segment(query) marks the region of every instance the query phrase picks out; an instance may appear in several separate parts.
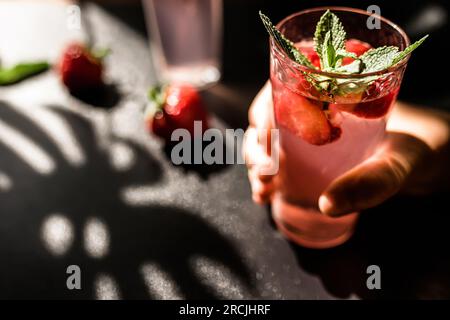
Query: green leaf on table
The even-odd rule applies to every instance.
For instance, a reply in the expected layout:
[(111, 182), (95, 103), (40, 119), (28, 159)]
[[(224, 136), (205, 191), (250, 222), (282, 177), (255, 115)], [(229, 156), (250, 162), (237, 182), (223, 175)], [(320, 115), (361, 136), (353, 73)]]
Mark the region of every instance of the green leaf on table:
[(315, 68), (309, 60), (294, 46), (293, 42), (284, 37), (282, 33), (275, 27), (269, 18), (260, 11), (259, 12), (260, 17), (266, 29), (269, 34), (274, 40), (283, 50), (289, 57), (291, 59), (301, 65), (311, 68)]
[(10, 85), (21, 81), (34, 75), (38, 74), (47, 70), (51, 66), (46, 62), (33, 62), (29, 63), (22, 63), (18, 64), (11, 68), (0, 68), (0, 85)]

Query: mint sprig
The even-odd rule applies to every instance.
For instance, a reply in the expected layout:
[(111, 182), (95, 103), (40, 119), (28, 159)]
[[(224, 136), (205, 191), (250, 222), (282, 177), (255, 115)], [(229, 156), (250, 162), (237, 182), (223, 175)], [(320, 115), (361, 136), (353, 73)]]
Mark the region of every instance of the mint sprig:
[(398, 47), (392, 46), (386, 46), (368, 50), (362, 55), (358, 58), (363, 62), (364, 67), (361, 73), (366, 73), (380, 71), (395, 65), (405, 58), (408, 55), (424, 42), (428, 35), (427, 35), (422, 38), (409, 46), (403, 51), (399, 51)]
[(260, 17), (264, 25), (270, 36), (274, 39), (287, 55), (293, 60), (301, 65), (311, 68), (315, 68), (311, 62), (294, 46), (293, 42), (285, 38), (277, 28), (273, 24), (269, 18), (260, 11), (259, 12)]
[(404, 50), (398, 53), (392, 62), (392, 65), (394, 65), (401, 61), (402, 60), (413, 51), (417, 48), (427, 39), (429, 35), (426, 35), (419, 40), (409, 46)]
[(329, 30), (325, 35), (323, 42), (320, 47), (321, 51), (320, 50), (321, 53), (320, 58), (321, 56), (321, 61), (322, 69), (326, 71), (328, 70), (332, 70), (335, 64), (336, 56), (336, 51), (334, 45), (332, 44), (331, 33)]
[(326, 71), (331, 71), (342, 58), (347, 55), (345, 48), (346, 33), (343, 26), (338, 17), (329, 10), (327, 10), (322, 16), (317, 24), (314, 36), (314, 48), (320, 58), (322, 68)]
[(397, 55), (398, 51), (398, 47), (390, 46), (385, 46), (374, 49), (371, 49), (367, 51), (358, 58), (363, 64), (363, 68), (361, 73), (368, 73), (373, 72), (380, 71), (389, 67), (393, 65), (392, 64), (394, 59)]
[[(354, 54), (345, 50), (346, 33), (342, 24), (337, 15), (327, 10), (318, 21), (314, 35), (314, 48), (320, 59), (321, 66), (321, 70), (332, 73), (343, 74), (362, 74), (381, 71), (393, 66), (400, 62), (424, 42), (428, 35), (401, 51), (396, 46), (385, 46), (371, 49), (358, 57)], [(346, 79), (342, 79), (311, 73), (304, 72), (306, 78), (314, 87), (328, 96), (340, 95), (344, 95), (363, 92), (366, 88), (381, 76), (375, 75), (362, 78)], [(264, 25), (271, 36), (291, 59), (300, 64), (311, 68), (315, 68), (309, 60), (302, 54), (299, 51), (290, 40), (286, 39), (276, 27), (272, 23), (269, 18), (260, 11), (259, 13)], [(354, 59), (353, 62), (347, 65), (342, 65), (342, 60), (347, 57)]]

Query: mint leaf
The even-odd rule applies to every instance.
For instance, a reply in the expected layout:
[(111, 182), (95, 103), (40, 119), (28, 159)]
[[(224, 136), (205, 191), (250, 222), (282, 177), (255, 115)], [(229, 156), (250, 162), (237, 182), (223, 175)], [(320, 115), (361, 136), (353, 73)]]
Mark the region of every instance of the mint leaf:
[(325, 71), (329, 71), (333, 69), (335, 63), (336, 53), (334, 47), (331, 42), (331, 35), (330, 31), (328, 31), (325, 36), (323, 45), (322, 46), (322, 57), (323, 55), (322, 69)]
[(370, 49), (358, 58), (363, 62), (363, 69), (361, 73), (366, 73), (380, 71), (387, 68), (391, 66), (394, 59), (397, 55), (398, 51), (398, 47), (390, 46), (385, 46), (374, 49)]
[(357, 59), (356, 54), (346, 51), (345, 48), (346, 33), (338, 17), (328, 10), (322, 16), (317, 24), (314, 39), (314, 43), (315, 49), (320, 58), (322, 70), (332, 72), (337, 68), (341, 66), (343, 58), (348, 57), (355, 59)]
[(358, 58), (363, 62), (364, 67), (361, 73), (366, 73), (380, 71), (390, 67), (396, 64), (402, 60), (413, 51), (423, 43), (428, 36), (428, 34), (422, 38), (406, 48), (405, 50), (399, 52), (397, 47), (392, 46), (388, 46), (380, 47), (375, 49), (371, 49), (366, 52)]
[(47, 62), (34, 62), (30, 63), (24, 63), (18, 64), (11, 68), (7, 69), (0, 69), (0, 85), (10, 85), (21, 81), (27, 78), (42, 72), (46, 71), (50, 66)]
[(358, 58), (356, 54), (351, 52), (347, 52), (347, 51), (342, 49), (338, 49), (336, 53), (336, 60), (335, 67), (340, 67), (342, 63), (342, 59), (347, 57), (350, 58), (357, 60)]
[(260, 17), (265, 27), (269, 34), (278, 44), (289, 57), (289, 58), (293, 60), (301, 65), (311, 68), (315, 68), (311, 62), (301, 53), (299, 51), (290, 40), (286, 39), (281, 33), (273, 24), (269, 18), (260, 11), (259, 12)]
[(418, 47), (427, 39), (429, 35), (426, 35), (419, 40), (409, 46), (404, 50), (398, 53), (394, 59), (392, 63), (393, 66), (402, 60), (413, 51)]
[(361, 73), (362, 67), (363, 66), (361, 60), (360, 61), (357, 57), (352, 63), (343, 66), (339, 66), (333, 70), (338, 73), (351, 74), (356, 74)]
[(337, 57), (343, 57), (341, 58), (347, 57), (355, 59), (358, 59), (357, 55), (355, 53), (351, 52), (347, 52), (347, 51), (342, 49), (338, 49), (337, 52)]
[(326, 54), (329, 50), (323, 47), (330, 45), (324, 41), (326, 41), (327, 34), (329, 34), (329, 40), (334, 49), (334, 51), (343, 50), (345, 51), (345, 45), (346, 33), (338, 17), (330, 11), (328, 9), (322, 16), (317, 24), (314, 36), (314, 44), (315, 50), (319, 56), (321, 60), (322, 65), (328, 63), (325, 61), (330, 59)]

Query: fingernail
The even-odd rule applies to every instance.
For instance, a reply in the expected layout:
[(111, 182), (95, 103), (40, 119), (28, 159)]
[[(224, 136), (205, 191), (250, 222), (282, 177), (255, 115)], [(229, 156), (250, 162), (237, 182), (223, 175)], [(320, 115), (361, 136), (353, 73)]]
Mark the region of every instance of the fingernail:
[(332, 202), (330, 200), (327, 196), (323, 195), (319, 198), (318, 202), (319, 208), (322, 213), (328, 215), (332, 212), (333, 206)]

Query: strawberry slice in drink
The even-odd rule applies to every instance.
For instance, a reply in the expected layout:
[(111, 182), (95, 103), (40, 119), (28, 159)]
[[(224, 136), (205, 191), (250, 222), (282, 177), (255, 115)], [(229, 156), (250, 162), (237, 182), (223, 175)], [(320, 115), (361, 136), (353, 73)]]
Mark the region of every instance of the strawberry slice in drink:
[[(286, 128), (291, 132), (311, 144), (316, 145), (322, 145), (338, 140), (341, 134), (341, 129), (331, 123), (326, 113), (323, 109), (324, 103), (319, 101), (307, 98), (298, 93), (293, 92), (287, 88), (280, 90), (274, 90), (283, 93), (274, 99), (279, 100), (275, 104), (275, 114), (278, 124)], [(348, 112), (363, 118), (377, 118), (386, 114), (389, 110), (392, 103), (395, 99), (396, 94), (389, 94), (381, 98), (365, 102), (358, 102), (366, 97), (364, 93), (360, 93), (345, 97), (339, 97), (339, 102), (334, 104), (330, 104), (329, 108), (332, 112), (341, 111)], [(320, 70), (320, 59), (314, 49), (313, 41), (306, 41), (295, 44), (299, 51), (303, 54)], [(371, 48), (370, 44), (354, 39), (346, 40), (346, 50), (354, 53), (359, 56)], [(297, 90), (311, 96), (320, 96), (311, 85), (303, 76), (299, 76), (297, 80)], [(350, 58), (344, 58), (343, 64), (351, 63), (354, 60)], [(273, 86), (284, 86), (276, 80), (272, 79)], [(370, 87), (377, 88), (376, 84)], [(372, 92), (368, 94), (372, 97)], [(379, 93), (374, 94), (376, 97)]]
[(320, 58), (314, 49), (314, 43), (311, 41), (303, 41), (301, 42), (295, 44), (295, 45), (298, 50), (305, 56), (308, 58), (308, 59), (315, 67), (320, 68)]
[(289, 89), (285, 88), (280, 96), (279, 96), (274, 99), (280, 100), (275, 103), (275, 114), (278, 124), (286, 128), (291, 132), (309, 143), (316, 145), (322, 145), (330, 142), (335, 133), (325, 114), (322, 110), (322, 103), (314, 100), (303, 97), (298, 94), (291, 92)]
[[(320, 58), (314, 49), (314, 45), (313, 41), (303, 41), (295, 44), (296, 48), (305, 56), (307, 57), (312, 64), (316, 67), (320, 69)], [(370, 44), (361, 41), (356, 39), (350, 39), (345, 41), (345, 47), (346, 51), (353, 53), (359, 56), (367, 51), (372, 48)], [(350, 63), (354, 61), (354, 59), (348, 57), (343, 59), (342, 64), (345, 65)]]
[[(378, 97), (381, 95), (379, 82), (378, 80), (369, 86), (369, 87), (361, 96), (361, 98), (369, 101), (356, 102), (352, 103), (342, 103), (330, 104), (330, 109), (335, 110), (347, 112), (357, 116), (361, 118), (370, 119), (374, 119), (382, 117), (386, 115), (389, 111), (391, 107), (395, 100), (398, 93), (398, 88), (381, 97)], [(368, 100), (368, 99), (374, 98), (372, 100)], [(344, 101), (342, 98), (340, 101)], [(351, 98), (348, 100), (351, 101)]]
[(397, 89), (382, 97), (371, 101), (362, 102), (357, 104), (356, 105), (351, 112), (353, 114), (359, 117), (369, 119), (373, 119), (382, 117), (386, 115), (390, 109), (396, 98), (399, 89)]

